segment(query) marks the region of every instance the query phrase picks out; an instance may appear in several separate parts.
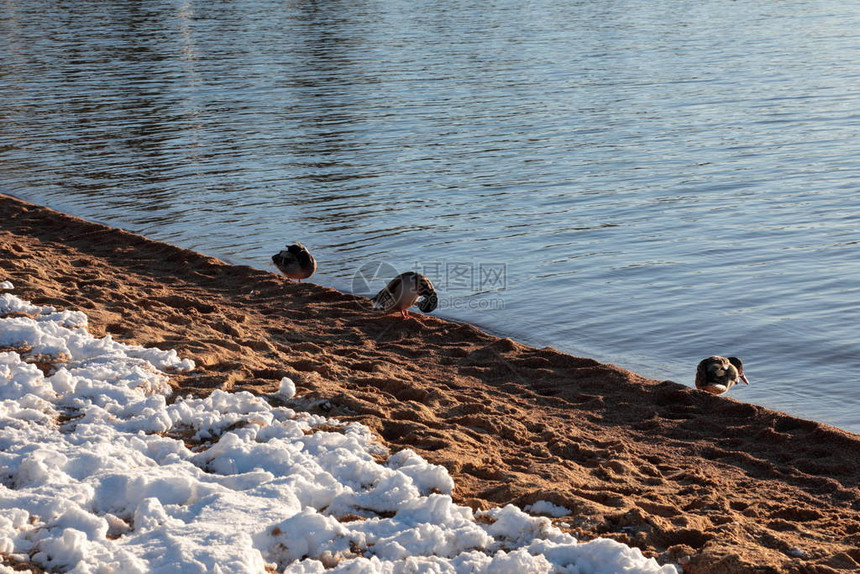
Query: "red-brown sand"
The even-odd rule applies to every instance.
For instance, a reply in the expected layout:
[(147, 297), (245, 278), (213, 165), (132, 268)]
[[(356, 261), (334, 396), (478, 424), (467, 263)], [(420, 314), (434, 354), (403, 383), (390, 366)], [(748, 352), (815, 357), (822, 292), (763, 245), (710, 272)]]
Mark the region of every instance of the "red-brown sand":
[(124, 342), (174, 349), (199, 365), (192, 374), (172, 377), (178, 393), (204, 395), (215, 389), (272, 393), (283, 376), (292, 377), (307, 408), (346, 421), (368, 424), (391, 449), (411, 448), (433, 463), (443, 464), (456, 480), (455, 499), (476, 508), (547, 500), (570, 509), (572, 515), (555, 520), (580, 538), (609, 537), (633, 545), (662, 561), (682, 563), (687, 574), (857, 572), (860, 568), (860, 436), (727, 398), (711, 396), (674, 382), (649, 380), (621, 368), (489, 335), (473, 327), (422, 315), (410, 319), (372, 314), (351, 295), (307, 282), (298, 284), (267, 271), (232, 264), (0, 195), (0, 280), (12, 280), (17, 295), (37, 303), (87, 312), (94, 335), (110, 334)]

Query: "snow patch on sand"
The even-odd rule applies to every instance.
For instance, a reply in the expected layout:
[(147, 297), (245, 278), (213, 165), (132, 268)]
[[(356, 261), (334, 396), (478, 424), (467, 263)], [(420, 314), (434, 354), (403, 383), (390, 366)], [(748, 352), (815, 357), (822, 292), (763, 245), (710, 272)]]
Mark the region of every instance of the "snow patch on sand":
[[(47, 570), (74, 572), (195, 572), (264, 573), (268, 567), (293, 574), (421, 572), (519, 574), (524, 572), (603, 573), (633, 572), (668, 573), (677, 571), (644, 557), (639, 550), (606, 539), (581, 544), (549, 522), (510, 505), (477, 514), (451, 500), (454, 483), (446, 470), (407, 450), (389, 456), (367, 428), (276, 406), (248, 393), (214, 392), (206, 398), (181, 397), (169, 405), (169, 372), (193, 370), (193, 362), (169, 351), (122, 344), (108, 336), (98, 339), (88, 334), (85, 314), (34, 305), (6, 292), (0, 296), (0, 572), (3, 561), (32, 562)], [(295, 384), (284, 378), (277, 394), (283, 401), (295, 397)], [(551, 515), (561, 511), (550, 503), (536, 503), (531, 509)]]

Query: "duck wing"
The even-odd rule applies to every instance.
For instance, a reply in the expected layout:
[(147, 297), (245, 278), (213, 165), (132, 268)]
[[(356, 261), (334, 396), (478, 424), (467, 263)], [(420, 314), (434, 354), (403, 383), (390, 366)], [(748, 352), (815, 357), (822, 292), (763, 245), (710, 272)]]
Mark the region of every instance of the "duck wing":
[(695, 384), (697, 388), (715, 394), (720, 394), (726, 391), (736, 384), (738, 378), (737, 369), (726, 358), (718, 356), (713, 356), (701, 361), (698, 366), (696, 375)]
[(285, 249), (274, 255), (272, 258), (273, 263), (282, 270), (289, 270), (298, 267), (299, 263), (297, 256), (289, 249)]
[(371, 299), (373, 309), (387, 312), (393, 308), (397, 302), (395, 294), (402, 291), (402, 276), (398, 276), (393, 279)]

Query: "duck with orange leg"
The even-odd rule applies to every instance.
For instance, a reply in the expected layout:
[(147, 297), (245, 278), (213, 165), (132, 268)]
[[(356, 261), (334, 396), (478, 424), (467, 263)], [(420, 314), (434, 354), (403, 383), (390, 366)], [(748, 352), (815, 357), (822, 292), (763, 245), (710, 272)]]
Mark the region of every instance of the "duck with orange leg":
[(410, 317), (408, 308), (415, 305), (424, 313), (429, 313), (438, 307), (438, 296), (430, 280), (425, 276), (415, 272), (406, 272), (399, 275), (392, 280), (378, 293), (371, 300), (373, 309), (387, 313), (399, 311), (403, 319)]
[(312, 276), (317, 268), (317, 263), (314, 257), (310, 253), (301, 243), (297, 242), (296, 244), (289, 245), (283, 250), (272, 256), (272, 261), (279, 271), (289, 278), (297, 280), (299, 282)]

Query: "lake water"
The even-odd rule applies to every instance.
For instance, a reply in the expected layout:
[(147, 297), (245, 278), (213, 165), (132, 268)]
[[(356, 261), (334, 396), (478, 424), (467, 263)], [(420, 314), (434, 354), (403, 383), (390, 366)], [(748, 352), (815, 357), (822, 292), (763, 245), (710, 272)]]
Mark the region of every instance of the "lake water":
[(288, 242), (301, 241), (313, 250), (321, 266), (312, 282), (362, 292), (377, 263), (425, 271), (441, 290), (442, 314), (523, 341), (615, 363), (648, 376), (691, 384), (697, 361), (713, 353), (742, 356), (753, 385), (731, 391), (734, 398), (860, 431), (860, 2), (828, 1), (714, 1), (420, 0), (62, 2), (7, 0), (0, 7), (0, 191), (235, 262), (271, 269), (270, 256)]

